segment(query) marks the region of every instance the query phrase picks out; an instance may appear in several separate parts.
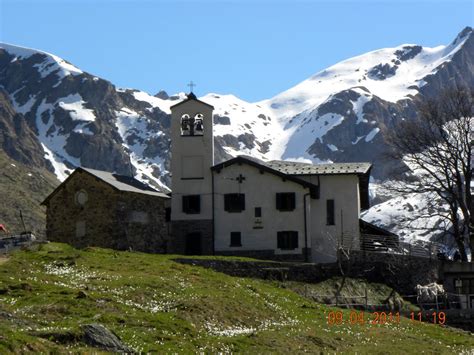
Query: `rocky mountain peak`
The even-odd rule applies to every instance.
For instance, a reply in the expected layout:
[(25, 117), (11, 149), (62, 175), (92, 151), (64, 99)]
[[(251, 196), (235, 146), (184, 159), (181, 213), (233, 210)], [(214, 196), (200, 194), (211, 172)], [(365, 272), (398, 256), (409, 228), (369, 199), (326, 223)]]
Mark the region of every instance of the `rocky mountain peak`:
[(469, 40), (472, 36), (473, 31), (472, 27), (468, 26), (467, 26), (460, 32), (452, 43), (454, 45), (465, 39), (468, 35), (469, 36)]
[[(447, 84), (474, 85), (473, 47), (471, 39), (459, 46), (472, 32), (472, 28), (466, 27), (452, 44), (444, 47), (426, 48), (412, 44), (370, 52), (338, 63), (314, 75), (309, 79), (270, 99), (255, 103), (248, 103), (232, 95), (209, 94), (201, 98), (215, 107), (216, 162), (243, 153), (263, 159), (302, 159), (309, 162), (366, 160), (376, 163), (373, 173), (376, 178), (384, 180), (388, 175), (387, 165), (379, 154), (386, 148), (381, 130), (400, 119), (408, 119), (415, 114), (416, 97), (437, 95)], [(16, 46), (0, 44), (0, 83), (7, 94), (14, 111), (20, 114), (43, 147), (43, 158), (60, 179), (64, 179), (75, 166), (82, 166), (122, 173), (130, 171), (130, 159), (137, 179), (165, 188), (169, 181), (169, 148), (170, 106), (187, 96), (183, 93), (169, 95), (164, 89), (153, 96), (138, 90), (116, 88), (112, 83), (82, 71), (67, 61), (48, 53)]]

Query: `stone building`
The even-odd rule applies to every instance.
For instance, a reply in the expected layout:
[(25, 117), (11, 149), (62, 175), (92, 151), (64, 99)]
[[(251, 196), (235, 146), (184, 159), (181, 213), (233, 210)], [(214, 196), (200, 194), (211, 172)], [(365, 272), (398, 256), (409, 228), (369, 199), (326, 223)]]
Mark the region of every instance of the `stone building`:
[(174, 253), (238, 255), (277, 259), (313, 261), (317, 263), (334, 262), (337, 258), (337, 252), (340, 245), (355, 250), (360, 250), (360, 211), (369, 207), (368, 187), (371, 167), (370, 163), (343, 163), (316, 165), (285, 161), (261, 161), (250, 157), (240, 156), (218, 164), (214, 164), (213, 107), (197, 99), (191, 92), (186, 99), (171, 107), (172, 114), (171, 131), (171, 162), (172, 182), (170, 251)]
[(68, 243), (76, 247), (94, 246), (124, 250), (130, 249), (147, 252), (166, 252), (169, 232), (165, 209), (169, 199), (167, 195), (157, 191), (133, 178), (97, 170), (82, 168), (77, 168), (63, 183), (48, 196), (42, 204), (47, 207), (47, 223), (46, 228), (47, 240)]

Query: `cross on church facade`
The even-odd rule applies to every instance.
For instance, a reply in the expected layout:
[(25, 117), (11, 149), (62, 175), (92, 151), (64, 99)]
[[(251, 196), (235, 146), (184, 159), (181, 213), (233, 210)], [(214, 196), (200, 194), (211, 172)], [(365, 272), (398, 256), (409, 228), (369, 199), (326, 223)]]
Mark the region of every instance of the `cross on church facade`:
[(197, 85), (191, 80), (189, 84), (186, 85), (190, 87), (190, 92), (193, 92), (193, 88)]
[(242, 184), (245, 179), (246, 181), (246, 179), (242, 174), (238, 174), (240, 175), (235, 179), (237, 180), (239, 184)]

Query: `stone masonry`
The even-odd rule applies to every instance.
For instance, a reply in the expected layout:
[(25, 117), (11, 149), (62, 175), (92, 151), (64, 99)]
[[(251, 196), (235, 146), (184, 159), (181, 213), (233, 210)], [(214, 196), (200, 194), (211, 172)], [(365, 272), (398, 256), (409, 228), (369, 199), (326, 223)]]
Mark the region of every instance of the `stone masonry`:
[[(78, 170), (65, 181), (44, 203), (47, 207), (47, 240), (68, 243), (79, 248), (93, 246), (123, 250), (131, 249), (146, 252), (166, 252), (169, 233), (169, 227), (165, 219), (165, 199), (150, 195), (133, 192), (120, 191), (95, 176), (83, 171)], [(77, 191), (84, 191), (87, 195), (87, 202), (82, 205), (76, 202)]]

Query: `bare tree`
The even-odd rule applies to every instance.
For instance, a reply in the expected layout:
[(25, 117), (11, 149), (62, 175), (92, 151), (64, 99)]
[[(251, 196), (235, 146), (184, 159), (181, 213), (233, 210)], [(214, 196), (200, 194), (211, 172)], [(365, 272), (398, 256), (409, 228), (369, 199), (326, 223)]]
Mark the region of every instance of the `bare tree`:
[(447, 207), (447, 213), (439, 216), (447, 219), (452, 226), (450, 232), (457, 244), (462, 261), (467, 261), (466, 242), (470, 242), (470, 250), (474, 253), (474, 218), (473, 199), (471, 194), (473, 133), (474, 125), (474, 98), (473, 91), (464, 88), (444, 92), (440, 97), (422, 102), (418, 107), (418, 114), (415, 119), (401, 121), (394, 128), (385, 131), (385, 136), (392, 149), (390, 155), (394, 158), (403, 160), (409, 170), (405, 175), (412, 178), (399, 181), (390, 188), (403, 193), (419, 193), (430, 192), (436, 194)]

